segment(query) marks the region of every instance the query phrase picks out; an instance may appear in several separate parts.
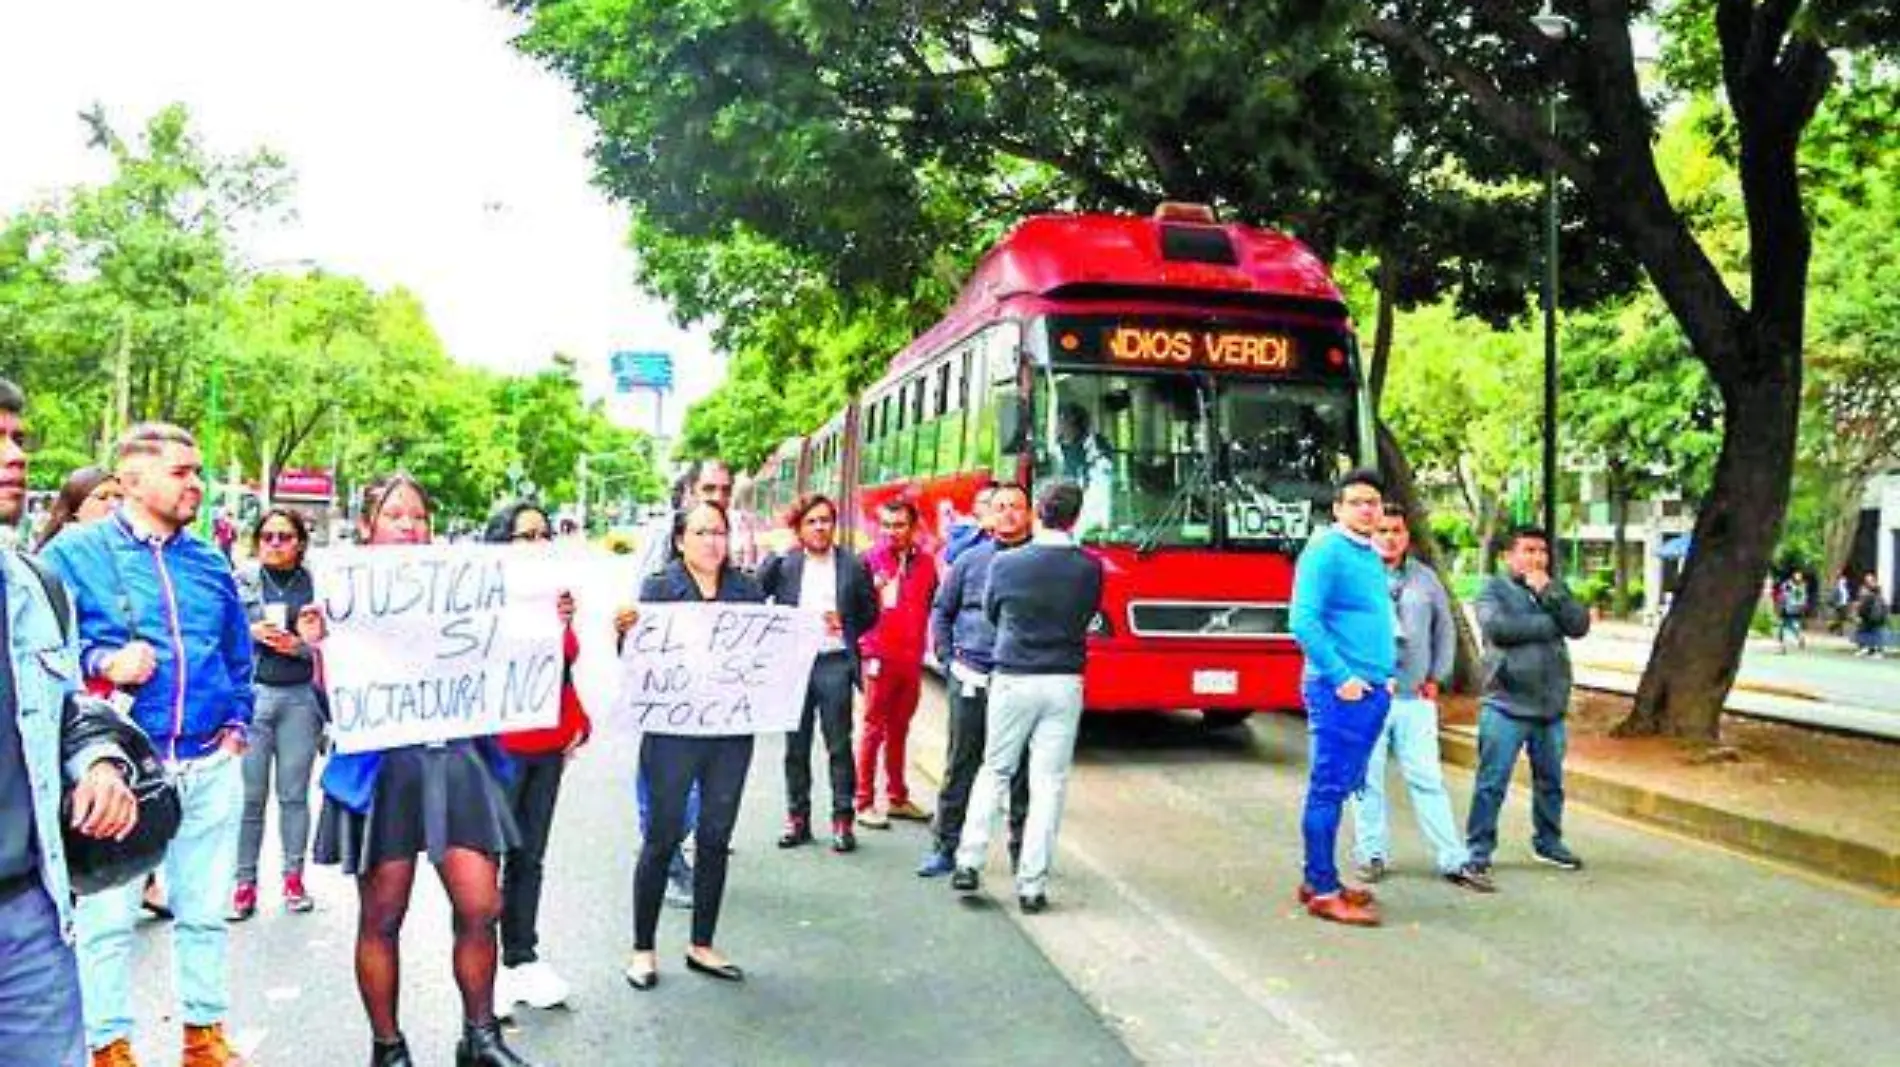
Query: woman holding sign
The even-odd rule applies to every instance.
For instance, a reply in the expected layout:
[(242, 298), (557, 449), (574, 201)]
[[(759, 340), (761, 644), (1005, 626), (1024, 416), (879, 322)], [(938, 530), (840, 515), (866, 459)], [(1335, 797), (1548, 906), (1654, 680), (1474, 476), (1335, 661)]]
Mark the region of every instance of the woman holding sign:
[[(496, 923), (500, 914), (499, 859), (521, 841), (503, 788), (508, 762), (490, 737), (332, 756), (322, 779), (325, 796), (314, 851), (317, 863), (338, 864), (357, 878), (360, 908), (355, 953), (356, 975), (373, 1034), (372, 1067), (408, 1067), (412, 1062), (397, 1019), (400, 964), (400, 934), (415, 880), (418, 853), (427, 853), (446, 890), (453, 911), (453, 971), (461, 997), (465, 1023), (456, 1058), (457, 1067), (525, 1067), (528, 1063), (505, 1045), (492, 1001), (497, 965)], [(424, 489), (407, 474), (395, 474), (367, 486), (359, 514), (359, 536), (368, 545), (412, 545), (430, 543), (430, 505)]]
[[(685, 958), (687, 968), (723, 981), (743, 981), (743, 971), (712, 946), (727, 876), (729, 843), (737, 818), (754, 746), (754, 736), (678, 736), (648, 731), (641, 737), (640, 772), (650, 785), (650, 831), (644, 838), (634, 877), (635, 951), (624, 978), (637, 990), (651, 990), (658, 981), (655, 937), (671, 861), (684, 835), (687, 795), (696, 782), (702, 797), (697, 831), (699, 861), (694, 869), (692, 934)], [(673, 539), (680, 557), (642, 583), (641, 603), (689, 602), (763, 603), (766, 598), (759, 584), (730, 564), (727, 509), (704, 501), (675, 516)], [(623, 632), (637, 623), (636, 612), (626, 608), (617, 619)]]

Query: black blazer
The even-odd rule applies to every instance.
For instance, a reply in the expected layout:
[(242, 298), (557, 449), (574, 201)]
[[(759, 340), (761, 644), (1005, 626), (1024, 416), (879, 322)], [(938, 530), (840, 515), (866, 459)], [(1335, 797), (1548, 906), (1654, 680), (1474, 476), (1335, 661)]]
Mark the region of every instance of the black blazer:
[[(855, 682), (859, 671), (859, 639), (877, 623), (881, 611), (871, 572), (856, 553), (838, 546), (833, 550), (836, 557), (837, 607), (842, 623), (842, 638)], [(758, 585), (771, 602), (792, 606), (798, 606), (805, 560), (804, 550), (796, 548), (783, 554), (770, 557), (760, 567), (757, 573)]]
[[(659, 571), (643, 580), (640, 601), (647, 603), (685, 602), (705, 602), (698, 585), (687, 571), (683, 561), (675, 559)], [(757, 581), (729, 564), (721, 573), (713, 602), (763, 603), (768, 598)]]

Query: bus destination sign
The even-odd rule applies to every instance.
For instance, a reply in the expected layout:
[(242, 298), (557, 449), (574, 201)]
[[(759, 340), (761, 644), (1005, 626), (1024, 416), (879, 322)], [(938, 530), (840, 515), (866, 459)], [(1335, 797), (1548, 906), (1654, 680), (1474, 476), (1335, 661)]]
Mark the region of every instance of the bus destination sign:
[(1201, 370), (1246, 374), (1281, 375), (1345, 365), (1345, 350), (1336, 346), (1337, 354), (1325, 353), (1326, 344), (1321, 341), (1319, 351), (1327, 355), (1310, 368), (1307, 354), (1316, 337), (1255, 325), (1138, 321), (1085, 318), (1052, 321), (1053, 358), (1107, 363), (1133, 368), (1169, 370)]

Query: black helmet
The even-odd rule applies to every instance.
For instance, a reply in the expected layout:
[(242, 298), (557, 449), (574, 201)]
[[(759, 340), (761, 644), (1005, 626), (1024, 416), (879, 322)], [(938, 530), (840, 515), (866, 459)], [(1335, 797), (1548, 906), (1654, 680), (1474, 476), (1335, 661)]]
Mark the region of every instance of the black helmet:
[(68, 869), (74, 892), (85, 896), (132, 882), (159, 866), (180, 824), (183, 809), (175, 786), (144, 731), (103, 700), (81, 693), (69, 695), (62, 733), (62, 758), (68, 757), (100, 743), (115, 745), (127, 758), (131, 767), (126, 780), (138, 803), (137, 824), (126, 838), (118, 841), (84, 836), (72, 828), (70, 790), (63, 799), (61, 820)]

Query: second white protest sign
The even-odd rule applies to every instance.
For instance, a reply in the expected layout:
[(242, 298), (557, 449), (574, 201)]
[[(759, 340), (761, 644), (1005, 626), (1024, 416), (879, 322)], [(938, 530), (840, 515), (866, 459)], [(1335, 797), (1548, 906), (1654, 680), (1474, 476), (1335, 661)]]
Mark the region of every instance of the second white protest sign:
[(615, 707), (618, 725), (634, 730), (675, 735), (720, 736), (792, 731), (797, 728), (814, 659), (825, 635), (823, 620), (814, 613), (783, 606), (730, 603), (643, 604), (622, 648), (621, 696)]

